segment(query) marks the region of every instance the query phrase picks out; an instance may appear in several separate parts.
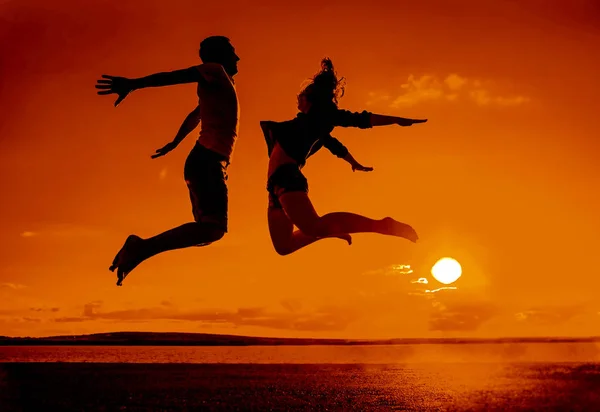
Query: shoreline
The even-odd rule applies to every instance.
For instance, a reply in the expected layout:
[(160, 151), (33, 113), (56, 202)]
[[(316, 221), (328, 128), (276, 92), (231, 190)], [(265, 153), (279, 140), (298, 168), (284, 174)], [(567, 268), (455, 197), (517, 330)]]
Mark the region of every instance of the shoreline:
[(0, 346), (371, 346), (394, 345), (418, 345), (495, 344), (511, 344), (524, 343), (528, 344), (543, 343), (591, 343), (600, 342), (600, 337), (515, 337), (493, 338), (405, 338), (368, 340), (364, 339), (323, 339), (301, 338), (276, 338), (190, 333), (121, 332), (86, 335), (39, 337), (8, 337), (0, 336)]

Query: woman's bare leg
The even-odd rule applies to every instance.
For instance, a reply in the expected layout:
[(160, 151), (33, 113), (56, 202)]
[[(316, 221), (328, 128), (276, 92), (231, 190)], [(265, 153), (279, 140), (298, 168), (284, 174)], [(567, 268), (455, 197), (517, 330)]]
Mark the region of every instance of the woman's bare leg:
[(376, 220), (357, 214), (345, 212), (336, 212), (327, 214), (321, 217), (317, 213), (309, 198), (307, 193), (299, 191), (283, 193), (279, 198), (284, 210), (291, 222), (307, 235), (317, 237), (329, 236), (333, 233), (376, 233), (405, 238), (415, 243), (419, 238), (411, 226), (388, 217), (380, 220)]
[[(279, 255), (287, 255), (326, 237), (309, 236), (299, 230), (295, 230), (291, 221), (282, 208), (268, 208), (268, 221), (270, 234), (274, 248)], [(351, 236), (348, 234), (334, 234), (328, 237), (333, 237), (342, 239), (351, 244)]]

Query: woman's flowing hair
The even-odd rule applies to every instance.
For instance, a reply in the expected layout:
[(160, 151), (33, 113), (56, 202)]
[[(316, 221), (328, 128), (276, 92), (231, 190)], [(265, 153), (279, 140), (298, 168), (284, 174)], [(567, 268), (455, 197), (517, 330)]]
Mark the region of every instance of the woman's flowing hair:
[(337, 107), (339, 99), (344, 96), (345, 84), (345, 80), (343, 77), (339, 79), (330, 58), (324, 58), (321, 62), (321, 69), (302, 90), (299, 94), (304, 94), (309, 102), (313, 105), (320, 106), (325, 106), (333, 104)]

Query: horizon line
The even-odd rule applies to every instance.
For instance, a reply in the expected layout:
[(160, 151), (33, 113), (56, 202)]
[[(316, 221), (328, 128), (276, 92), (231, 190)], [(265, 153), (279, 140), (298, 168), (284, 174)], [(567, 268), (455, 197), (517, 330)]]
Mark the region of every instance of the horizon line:
[[(113, 343), (127, 343), (127, 341), (138, 340), (149, 343), (160, 343), (162, 338), (162, 343), (208, 343), (217, 339), (232, 339), (232, 342), (220, 342), (223, 346), (234, 344), (251, 344), (256, 345), (274, 343), (298, 343), (318, 345), (319, 343), (328, 344), (391, 344), (464, 343), (555, 343), (600, 342), (600, 336), (515, 336), (493, 337), (422, 337), (400, 338), (330, 338), (276, 337), (205, 333), (195, 332), (159, 332), (137, 331), (116, 331), (74, 335), (55, 335), (34, 337), (30, 336), (8, 336), (0, 335), (0, 342), (8, 343), (12, 341), (16, 343), (21, 341), (42, 342), (50, 342), (60, 341), (76, 343), (96, 342)], [(201, 339), (188, 341), (183, 337), (192, 338), (196, 337)], [(121, 342), (110, 339), (120, 337), (125, 340)], [(218, 346), (218, 342), (213, 342), (213, 346)], [(174, 337), (166, 341), (164, 339), (169, 337)], [(158, 340), (153, 342), (153, 337)], [(89, 337), (92, 340), (84, 340)]]

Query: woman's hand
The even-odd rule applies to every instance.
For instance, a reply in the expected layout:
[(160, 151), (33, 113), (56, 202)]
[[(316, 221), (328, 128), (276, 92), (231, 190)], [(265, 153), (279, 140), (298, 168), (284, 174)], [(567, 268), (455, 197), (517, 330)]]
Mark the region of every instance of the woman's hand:
[(401, 126), (411, 126), (412, 124), (423, 123), (427, 122), (427, 119), (418, 119), (402, 118), (398, 118), (397, 122), (396, 123)]
[(357, 171), (361, 171), (368, 172), (373, 171), (373, 167), (367, 167), (362, 165), (357, 162), (352, 164), (352, 168), (353, 172), (359, 170)]

